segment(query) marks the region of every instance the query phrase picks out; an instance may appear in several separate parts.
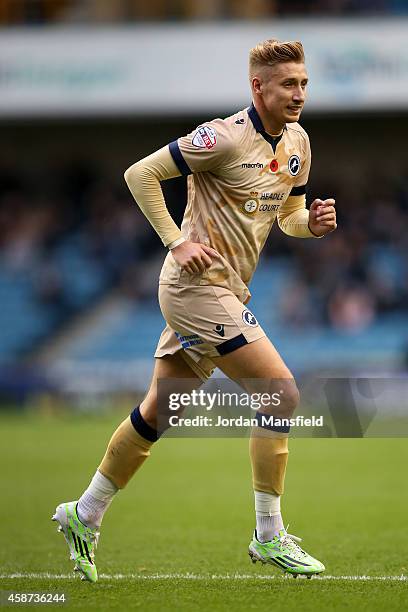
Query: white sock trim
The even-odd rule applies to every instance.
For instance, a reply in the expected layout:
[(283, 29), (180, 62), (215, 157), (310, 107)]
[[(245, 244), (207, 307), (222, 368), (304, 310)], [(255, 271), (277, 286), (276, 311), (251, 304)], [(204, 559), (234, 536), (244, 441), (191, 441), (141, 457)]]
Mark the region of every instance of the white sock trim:
[(117, 492), (118, 488), (107, 478), (103, 474), (97, 470), (90, 483), (88, 487), (87, 492), (91, 494), (95, 499), (106, 502), (110, 501)]
[(113, 497), (118, 491), (118, 487), (98, 470), (96, 470), (95, 474), (91, 481), (87, 490), (92, 496), (101, 501), (110, 501)]
[(280, 505), (280, 496), (275, 494), (271, 494), (266, 492), (254, 491), (255, 505), (255, 510), (258, 515), (263, 516), (271, 516), (275, 515), (280, 514), (281, 510)]
[(100, 526), (104, 515), (118, 490), (118, 488), (107, 478), (97, 471), (94, 476), (90, 484), (78, 501), (77, 510), (79, 519), (86, 525), (92, 528), (96, 528)]

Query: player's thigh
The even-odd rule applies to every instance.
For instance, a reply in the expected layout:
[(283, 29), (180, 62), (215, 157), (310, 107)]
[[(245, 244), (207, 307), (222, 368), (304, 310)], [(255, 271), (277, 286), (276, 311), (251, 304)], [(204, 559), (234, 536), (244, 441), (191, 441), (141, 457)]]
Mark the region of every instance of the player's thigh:
[(264, 336), (237, 349), (225, 355), (213, 358), (214, 363), (230, 378), (235, 380), (245, 378), (293, 378), (292, 374), (271, 342), (266, 336)]
[[(204, 383), (201, 379), (190, 367), (186, 362), (181, 355), (181, 350), (175, 353), (166, 355), (160, 358), (156, 358), (153, 373), (148, 392), (140, 406), (140, 411), (143, 417), (149, 424), (156, 423), (158, 397), (158, 382), (166, 380), (166, 392), (181, 392), (180, 386), (182, 383), (182, 392), (188, 392), (197, 388)], [(172, 383), (174, 380), (174, 389)]]
[(264, 336), (237, 349), (223, 356), (213, 358), (215, 365), (220, 369), (231, 379), (237, 382), (249, 393), (267, 392), (271, 394), (278, 392), (282, 397), (282, 411), (286, 413), (294, 410), (299, 401), (299, 393), (293, 375), (269, 339)]

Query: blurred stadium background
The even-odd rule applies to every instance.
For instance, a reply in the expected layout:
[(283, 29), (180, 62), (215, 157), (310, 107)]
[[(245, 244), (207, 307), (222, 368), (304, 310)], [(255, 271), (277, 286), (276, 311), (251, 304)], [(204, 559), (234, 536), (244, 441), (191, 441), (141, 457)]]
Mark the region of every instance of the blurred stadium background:
[[(57, 396), (77, 406), (101, 405), (101, 398), (116, 393), (144, 393), (152, 366), (152, 355), (163, 324), (157, 301), (158, 274), (166, 251), (131, 198), (123, 179), (123, 171), (132, 163), (213, 116), (226, 116), (251, 103), (246, 73), (248, 49), (265, 38), (298, 39), (304, 42), (310, 79), (309, 101), (301, 121), (311, 138), (314, 159), (308, 197), (336, 197), (339, 220), (339, 231), (320, 242), (291, 239), (274, 227), (251, 287), (254, 312), (295, 373), (403, 374), (407, 367), (408, 339), (408, 306), (407, 237), (408, 188), (406, 143), (408, 139), (408, 4), (403, 0), (331, 0), (325, 1), (237, 0), (0, 0), (0, 299), (2, 318), (0, 330), (0, 401), (3, 406), (44, 403)], [(180, 177), (163, 185), (170, 211), (179, 222), (185, 206), (185, 182)]]

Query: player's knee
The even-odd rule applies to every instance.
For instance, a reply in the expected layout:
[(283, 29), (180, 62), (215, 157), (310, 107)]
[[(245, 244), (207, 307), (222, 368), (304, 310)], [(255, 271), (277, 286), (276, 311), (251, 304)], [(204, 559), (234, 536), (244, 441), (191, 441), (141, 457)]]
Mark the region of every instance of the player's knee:
[(140, 409), (141, 414), (145, 422), (154, 429), (162, 431), (169, 428), (169, 420), (170, 416), (181, 416), (185, 409), (185, 407), (181, 407), (177, 410), (170, 411), (168, 403), (164, 399), (159, 400), (156, 392), (149, 392), (148, 394), (141, 404)]
[(271, 402), (267, 409), (262, 411), (273, 415), (278, 418), (290, 418), (299, 404), (300, 396), (296, 383), (294, 379), (283, 379), (279, 381), (278, 388), (271, 395)]
[(282, 399), (282, 411), (284, 412), (284, 416), (288, 417), (292, 416), (292, 415), (298, 406), (300, 401), (300, 394), (295, 381), (293, 380), (284, 386), (283, 391), (281, 395)]
[(148, 425), (154, 429), (157, 429), (157, 398), (156, 394), (149, 394), (143, 401), (140, 406), (140, 413), (144, 420)]

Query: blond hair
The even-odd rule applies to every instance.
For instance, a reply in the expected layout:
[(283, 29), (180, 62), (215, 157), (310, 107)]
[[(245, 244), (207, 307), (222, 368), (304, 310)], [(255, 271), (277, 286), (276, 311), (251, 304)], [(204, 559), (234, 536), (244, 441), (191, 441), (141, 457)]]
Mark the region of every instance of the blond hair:
[(259, 68), (266, 66), (273, 66), (279, 63), (292, 62), (303, 63), (305, 60), (303, 47), (301, 42), (297, 41), (293, 41), (281, 42), (275, 39), (269, 39), (260, 43), (250, 50), (249, 59), (249, 70), (250, 76)]

